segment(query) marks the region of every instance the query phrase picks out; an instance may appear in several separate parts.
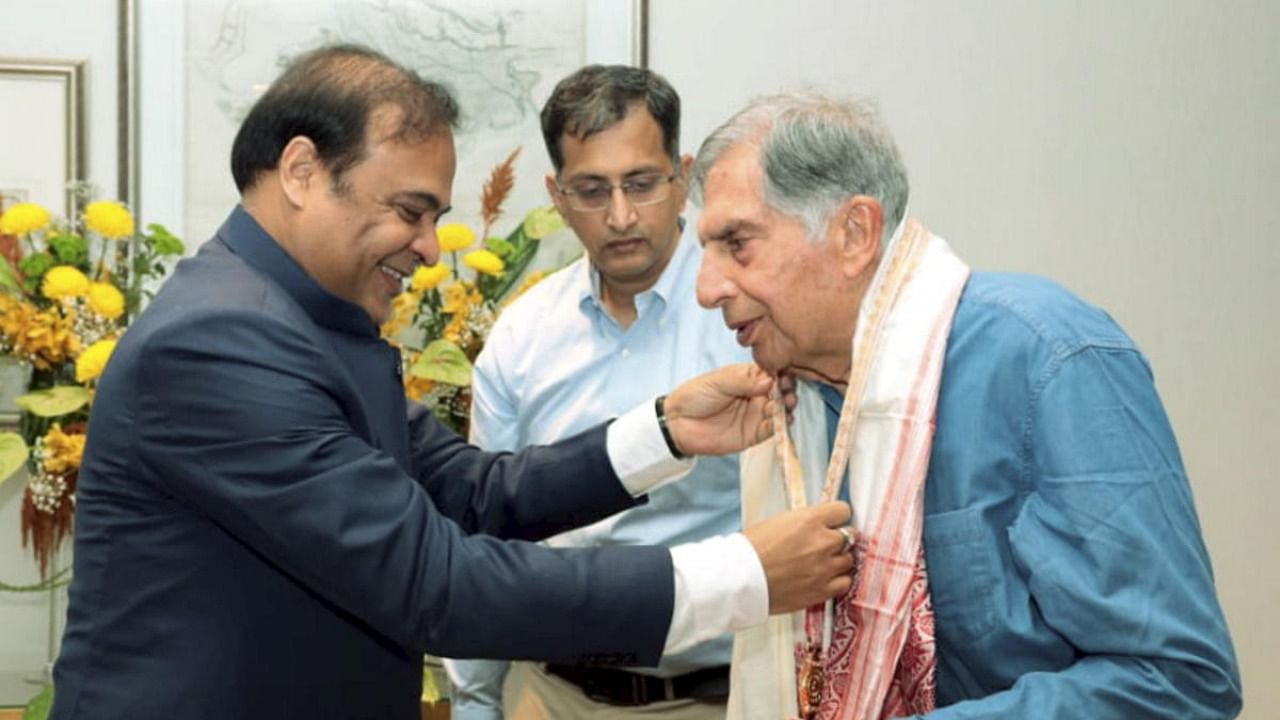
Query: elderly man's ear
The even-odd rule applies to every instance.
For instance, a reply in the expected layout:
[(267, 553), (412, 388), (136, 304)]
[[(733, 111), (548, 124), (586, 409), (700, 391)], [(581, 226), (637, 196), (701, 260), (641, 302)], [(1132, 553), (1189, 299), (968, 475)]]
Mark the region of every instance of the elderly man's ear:
[(865, 195), (857, 195), (849, 198), (840, 206), (831, 221), (831, 231), (843, 273), (851, 279), (860, 275), (869, 267), (873, 267), (880, 254), (884, 221), (882, 207), (876, 199)]

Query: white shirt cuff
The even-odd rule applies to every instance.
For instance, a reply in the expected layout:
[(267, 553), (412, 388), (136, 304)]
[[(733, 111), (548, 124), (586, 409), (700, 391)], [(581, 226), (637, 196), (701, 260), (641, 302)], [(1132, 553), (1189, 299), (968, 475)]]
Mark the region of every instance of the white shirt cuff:
[(663, 654), (679, 653), (722, 634), (765, 622), (768, 618), (768, 587), (763, 567), (753, 547), (742, 533), (711, 538), (671, 548), (675, 582), (675, 592), (673, 614)]
[(692, 469), (695, 463), (693, 459), (677, 460), (671, 454), (661, 434), (653, 402), (645, 403), (621, 416), (607, 427), (606, 451), (613, 467), (623, 485), (633, 497), (637, 497), (682, 477)]

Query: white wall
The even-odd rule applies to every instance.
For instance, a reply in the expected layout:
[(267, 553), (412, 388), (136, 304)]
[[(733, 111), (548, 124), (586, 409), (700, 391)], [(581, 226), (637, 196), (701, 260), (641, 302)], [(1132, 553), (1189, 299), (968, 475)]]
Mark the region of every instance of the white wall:
[[(117, 178), (117, 37), (116, 33), (118, 0), (0, 0), (0, 57), (31, 59), (86, 60), (84, 120), (86, 131), (88, 177), (96, 183), (105, 196), (118, 197)], [(0, 133), (5, 131), (7, 119), (0, 113)], [(11, 142), (17, 139), (4, 132), (4, 142)], [(5, 113), (22, 111), (18, 108), (5, 107)]]
[(1274, 528), (1280, 493), (1272, 444), (1280, 427), (1280, 383), (1268, 366), (1280, 350), (1280, 284), (1280, 4), (1263, 0), (1204, 3), (1193, 0), (1034, 2), (1003, 0), (964, 3), (820, 0), (792, 3), (757, 0), (651, 1), (650, 64), (675, 84), (685, 102), (684, 145), (688, 151), (751, 96), (804, 83), (877, 98), (905, 156), (913, 183), (912, 212), (955, 246), (975, 268), (1029, 271), (1051, 276), (1112, 313), (1148, 354), (1184, 453), (1223, 602), (1243, 668), (1247, 718), (1275, 717), (1280, 688), (1273, 680), (1280, 643), (1280, 542)]
[[(0, 0), (0, 57), (32, 59), (88, 60), (85, 70), (84, 120), (88, 176), (106, 196), (118, 197), (117, 178), (117, 1), (107, 0)], [(49, 651), (50, 619), (48, 595), (18, 595), (0, 591), (0, 706), (26, 700), (40, 688), (28, 681), (41, 679)], [(0, 580), (13, 584), (33, 583), (39, 578), (29, 551), (20, 548), (19, 511), (26, 481), (25, 472), (0, 486)], [(22, 142), (11, 130), (13, 123), (6, 115), (23, 111), (6, 105), (0, 97), (0, 138), (5, 142)], [(60, 593), (55, 607), (53, 636), (60, 637), (65, 593)]]

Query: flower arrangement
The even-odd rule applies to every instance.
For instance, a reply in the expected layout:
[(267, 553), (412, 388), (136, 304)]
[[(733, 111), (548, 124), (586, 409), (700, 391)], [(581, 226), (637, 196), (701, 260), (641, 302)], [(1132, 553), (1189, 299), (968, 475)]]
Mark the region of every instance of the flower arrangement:
[(164, 276), (184, 250), (183, 242), (157, 223), (138, 233), (132, 213), (121, 203), (110, 200), (85, 201), (91, 189), (84, 185), (73, 188), (82, 211), (72, 220), (60, 220), (38, 204), (18, 203), (0, 213), (0, 356), (31, 369), (27, 392), (15, 400), (20, 409), (19, 432), (0, 433), (0, 482), (9, 478), (25, 465), (30, 473), (21, 511), (22, 546), (31, 546), (43, 579), (48, 577), (50, 557), (71, 532), (75, 492), (95, 382), (104, 370), (118, 339), (149, 293), (146, 282)]
[[(436, 265), (419, 267), (410, 279), (409, 289), (395, 299), (392, 317), (382, 327), (382, 335), (402, 350), (406, 395), (429, 406), (441, 421), (466, 437), (470, 410), (469, 388), (472, 366), (500, 310), (547, 274), (538, 271), (521, 280), (542, 238), (564, 227), (564, 221), (553, 207), (538, 208), (528, 213), (504, 238), (490, 234), (514, 185), (514, 163), (520, 151), (518, 147), (506, 160), (496, 166), (484, 184), (481, 200), (482, 230), (478, 236), (469, 226), (458, 222), (441, 226), (437, 232), (442, 258)], [(481, 247), (476, 247), (478, 238), (485, 238)]]

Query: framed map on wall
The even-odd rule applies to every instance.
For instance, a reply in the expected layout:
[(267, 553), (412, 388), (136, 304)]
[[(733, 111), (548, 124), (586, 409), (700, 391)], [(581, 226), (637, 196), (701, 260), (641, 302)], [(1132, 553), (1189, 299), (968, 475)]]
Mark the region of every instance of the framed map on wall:
[[(453, 89), (462, 109), (462, 124), (455, 137), (459, 159), (450, 220), (478, 225), (481, 187), (490, 170), (518, 148), (515, 189), (507, 204), (505, 222), (512, 223), (534, 206), (549, 204), (541, 178), (550, 167), (539, 132), (538, 111), (557, 81), (588, 61), (619, 61), (617, 48), (601, 50), (600, 37), (633, 21), (636, 3), (629, 0), (470, 0), (465, 3), (410, 0), (189, 0), (180, 12), (183, 32), (180, 85), (183, 89), (180, 153), (182, 228), (193, 247), (214, 233), (238, 198), (229, 171), (229, 153), (235, 131), (250, 106), (293, 56), (328, 42), (353, 42), (367, 45)], [(147, 44), (146, 15), (149, 9), (174, 13), (144, 2), (141, 42)], [(144, 109), (155, 106), (144, 97)]]

